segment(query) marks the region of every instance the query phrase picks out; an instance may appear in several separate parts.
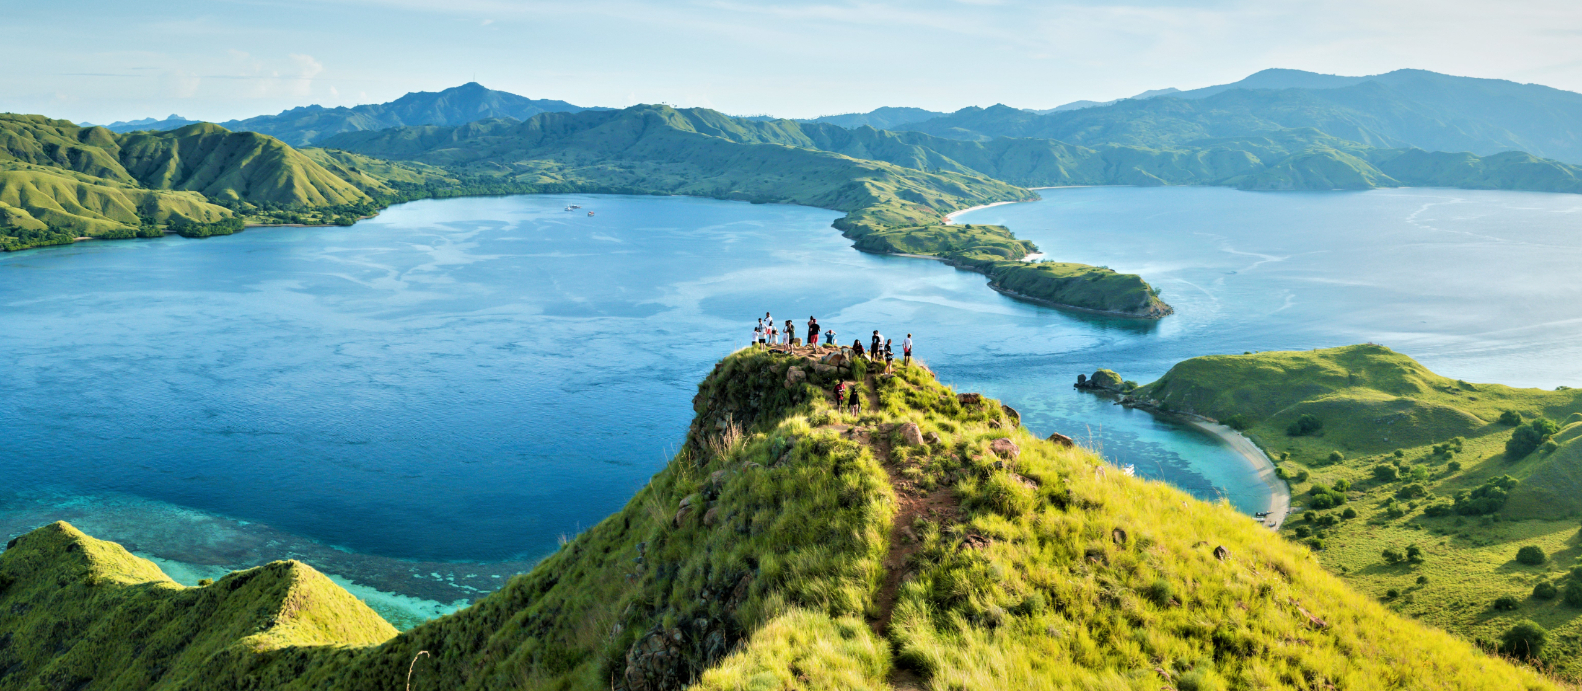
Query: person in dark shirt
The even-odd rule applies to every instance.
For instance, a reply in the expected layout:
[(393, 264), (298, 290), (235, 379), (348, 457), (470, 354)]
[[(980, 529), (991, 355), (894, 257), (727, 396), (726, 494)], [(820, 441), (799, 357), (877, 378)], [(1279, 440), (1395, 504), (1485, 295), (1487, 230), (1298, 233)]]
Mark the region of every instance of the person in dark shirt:
[(864, 357), (864, 349), (860, 339), (854, 340), (852, 348), (856, 357)]
[(882, 337), (878, 330), (874, 330), (872, 336), (870, 348), (870, 357), (876, 360), (881, 354), (881, 349)]
[(861, 404), (859, 394), (859, 388), (855, 383), (849, 388), (848, 399), (848, 407), (851, 414), (854, 415), (860, 414), (861, 410)]
[(817, 346), (820, 332), (820, 328), (816, 319), (810, 315), (807, 325), (807, 332), (806, 345), (811, 346)]
[(887, 338), (883, 346), (883, 357), (886, 367), (885, 371), (888, 375), (892, 372), (892, 368), (894, 356), (892, 344), (890, 339)]

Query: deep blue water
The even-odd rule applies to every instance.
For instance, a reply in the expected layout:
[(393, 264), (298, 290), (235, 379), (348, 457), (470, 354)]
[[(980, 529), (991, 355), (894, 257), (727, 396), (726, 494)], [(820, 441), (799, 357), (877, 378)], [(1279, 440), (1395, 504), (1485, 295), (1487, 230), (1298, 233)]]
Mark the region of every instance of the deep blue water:
[[(1153, 380), (1177, 360), (1201, 354), (1383, 341), (1451, 377), (1546, 386), (1582, 381), (1582, 304), (1573, 277), (1581, 249), (1577, 196), (1431, 190), (1280, 195), (1194, 188), (1045, 190), (1045, 201), (973, 211), (966, 221), (1007, 224), (1055, 257), (1143, 273), (1179, 311), (1160, 323), (1098, 317), (1020, 304), (984, 288), (984, 278), (930, 261), (860, 254), (830, 226), (834, 211), (680, 198), (575, 196), (460, 199), (406, 204), (350, 228), (256, 229), (232, 237), (87, 243), (0, 256), (0, 418), (8, 432), (0, 438), (0, 532), (16, 534), (58, 517), (157, 560), (182, 581), (292, 556), (343, 578), (397, 624), (409, 624), (480, 595), (620, 506), (665, 463), (685, 434), (695, 385), (718, 358), (747, 341), (756, 314), (804, 320), (813, 313), (848, 340), (877, 328), (896, 339), (911, 331), (922, 357), (949, 383), (1006, 399), (1037, 432), (1064, 431), (1205, 498), (1223, 496), (1242, 508), (1259, 506), (1264, 491), (1246, 467), (1210, 437), (1069, 389), (1076, 374), (1108, 366), (1137, 381)], [(571, 202), (598, 212), (596, 217), (562, 211)]]

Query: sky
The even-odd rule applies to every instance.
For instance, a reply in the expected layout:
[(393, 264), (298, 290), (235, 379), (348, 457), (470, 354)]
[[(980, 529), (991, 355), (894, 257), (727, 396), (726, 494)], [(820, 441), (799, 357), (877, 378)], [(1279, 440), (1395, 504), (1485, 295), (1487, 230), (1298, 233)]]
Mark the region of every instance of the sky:
[(1079, 99), (1107, 100), (1165, 87), (1186, 89), (1231, 82), (1270, 66), (1355, 76), (1416, 67), (1455, 75), (1507, 79), (1582, 92), (1582, 4), (1574, 0), (1519, 0), (1492, 2), (1396, 0), (1029, 2), (1010, 0), (826, 1), (722, 0), (575, 0), (556, 2), (493, 0), (171, 0), (148, 2), (0, 0), (0, 109), (98, 123), (174, 114), (218, 122), (313, 104), (330, 106), (385, 102), (412, 91), (435, 91), (471, 81), (526, 96), (617, 108), (642, 102), (707, 107), (738, 115), (809, 117), (904, 105), (943, 111), (1002, 103), (1023, 108), (1048, 108)]

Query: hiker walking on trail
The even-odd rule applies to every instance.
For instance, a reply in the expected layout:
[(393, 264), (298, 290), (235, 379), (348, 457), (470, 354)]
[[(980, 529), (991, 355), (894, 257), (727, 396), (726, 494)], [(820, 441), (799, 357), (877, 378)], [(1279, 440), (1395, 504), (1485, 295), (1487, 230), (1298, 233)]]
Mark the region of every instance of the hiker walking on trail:
[(835, 400), (837, 409), (842, 405), (845, 397), (845, 392), (848, 384), (843, 379), (837, 386), (835, 390)]
[(859, 393), (859, 387), (855, 382), (849, 387), (848, 394), (848, 408), (851, 415), (858, 415), (861, 411), (861, 405)]
[(890, 374), (892, 370), (893, 356), (893, 348), (890, 340), (887, 338), (883, 346), (883, 358), (886, 366), (885, 371), (886, 374)]
[(913, 343), (910, 332), (908, 333), (903, 342), (903, 364), (909, 364), (911, 359)]
[(876, 359), (880, 354), (880, 348), (883, 338), (878, 330), (873, 330), (870, 349), (870, 358)]

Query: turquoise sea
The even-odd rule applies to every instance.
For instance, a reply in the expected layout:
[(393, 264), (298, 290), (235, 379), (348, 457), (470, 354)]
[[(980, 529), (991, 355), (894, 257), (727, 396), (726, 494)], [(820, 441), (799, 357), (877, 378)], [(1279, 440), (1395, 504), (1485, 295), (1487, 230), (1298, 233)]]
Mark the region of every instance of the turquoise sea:
[(983, 277), (931, 261), (860, 254), (828, 224), (839, 214), (823, 210), (668, 197), (530, 196), (423, 201), (399, 206), (354, 227), (254, 229), (231, 237), (82, 243), (0, 256), (0, 479), (0, 532), (10, 536), (59, 518), (152, 558), (185, 583), (280, 558), (300, 558), (337, 577), (401, 627), (466, 604), (619, 507), (661, 467), (683, 439), (695, 385), (719, 357), (746, 343), (756, 315), (819, 320), (848, 340), (876, 328), (895, 339), (912, 332), (919, 354), (950, 384), (1005, 399), (1037, 433), (1069, 433), (1147, 475), (1244, 508), (1260, 506), (1264, 490), (1243, 463), (1211, 437), (1071, 390), (1076, 375), (1107, 366), (1138, 382), (1157, 378), (1175, 361), (1202, 354), (1380, 341), (1449, 376), (1530, 386), (1582, 385), (1582, 289), (1572, 278), (1582, 256), (1582, 196), (1395, 189), (1361, 193), (1252, 193), (1206, 188), (1080, 188), (1043, 191), (1044, 201), (974, 211), (963, 221), (1006, 224), (1054, 257), (1142, 273), (1178, 311), (1159, 323), (1100, 317), (1021, 304), (986, 289)]

